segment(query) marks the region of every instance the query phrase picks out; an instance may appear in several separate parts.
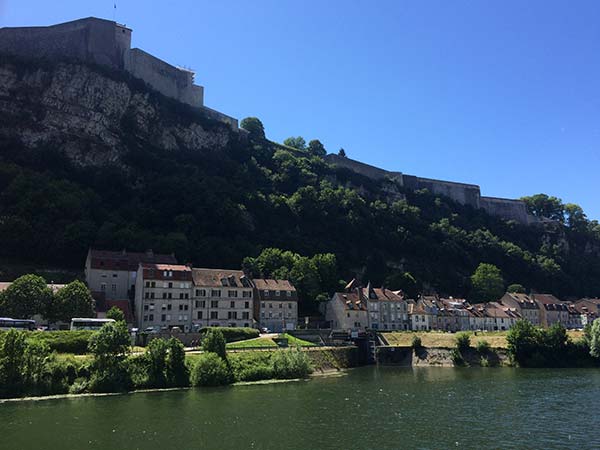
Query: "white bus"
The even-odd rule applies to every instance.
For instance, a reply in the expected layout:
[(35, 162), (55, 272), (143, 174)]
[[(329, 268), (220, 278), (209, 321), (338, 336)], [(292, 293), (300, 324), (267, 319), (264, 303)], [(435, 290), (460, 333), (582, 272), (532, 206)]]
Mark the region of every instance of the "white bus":
[(0, 330), (8, 330), (12, 329), (32, 331), (36, 329), (36, 325), (34, 320), (5, 318), (0, 318)]
[(103, 325), (107, 323), (112, 323), (116, 321), (113, 319), (109, 319), (105, 318), (101, 319), (97, 318), (72, 318), (70, 328), (71, 331), (82, 330), (99, 330)]

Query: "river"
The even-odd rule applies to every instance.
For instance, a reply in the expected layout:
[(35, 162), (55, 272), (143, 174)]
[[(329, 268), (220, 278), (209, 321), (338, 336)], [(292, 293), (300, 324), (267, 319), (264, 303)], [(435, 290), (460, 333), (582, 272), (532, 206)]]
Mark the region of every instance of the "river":
[(89, 397), (0, 404), (0, 449), (39, 449), (67, 450), (98, 449), (106, 450), (231, 449), (458, 449), (587, 449), (600, 448), (600, 371), (588, 369), (522, 369), (382, 368), (366, 367), (349, 371), (341, 376), (321, 377), (303, 381), (212, 389), (143, 393), (106, 397)]

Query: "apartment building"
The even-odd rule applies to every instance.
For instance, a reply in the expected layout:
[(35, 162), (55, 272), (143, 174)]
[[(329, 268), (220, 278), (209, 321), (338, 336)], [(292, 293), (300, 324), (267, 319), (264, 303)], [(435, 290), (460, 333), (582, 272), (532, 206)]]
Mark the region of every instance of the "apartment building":
[(185, 265), (140, 263), (137, 270), (135, 292), (135, 306), (137, 325), (142, 331), (151, 328), (155, 330), (167, 330), (177, 326), (183, 331), (190, 331), (192, 309), (191, 296), (193, 280), (191, 268)]
[(255, 325), (253, 318), (253, 287), (252, 280), (241, 271), (237, 270), (192, 268), (191, 273), (193, 284), (193, 290), (191, 297), (192, 310), (191, 321), (193, 328), (209, 326), (242, 327), (251, 327)]
[(369, 318), (367, 308), (367, 303), (360, 288), (355, 289), (347, 292), (340, 292), (334, 293), (331, 300), (321, 305), (321, 311), (330, 324), (331, 328), (335, 329), (359, 331), (367, 329), (369, 325)]
[(556, 323), (560, 323), (566, 327), (569, 321), (569, 311), (568, 304), (562, 301), (550, 294), (532, 294), (533, 299), (538, 303), (540, 310), (540, 322), (542, 326), (549, 327)]
[(370, 282), (362, 292), (366, 299), (369, 318), (369, 328), (376, 330), (409, 330), (411, 324), (408, 315), (408, 303), (400, 292), (394, 292), (384, 288), (372, 288)]
[(96, 250), (89, 248), (85, 264), (85, 277), (87, 285), (96, 301), (113, 300), (132, 300), (135, 295), (136, 277), (140, 263), (169, 264), (178, 264), (174, 255), (156, 254), (151, 250), (141, 253), (137, 252)]
[(534, 325), (538, 326), (542, 323), (541, 318), (540, 305), (536, 302), (532, 296), (520, 293), (507, 293), (498, 301), (508, 307), (516, 310), (523, 319), (527, 320)]
[(296, 329), (298, 322), (298, 296), (295, 288), (289, 280), (262, 279), (254, 278), (252, 282), (254, 289), (254, 318), (260, 328), (266, 328), (271, 331), (278, 332)]

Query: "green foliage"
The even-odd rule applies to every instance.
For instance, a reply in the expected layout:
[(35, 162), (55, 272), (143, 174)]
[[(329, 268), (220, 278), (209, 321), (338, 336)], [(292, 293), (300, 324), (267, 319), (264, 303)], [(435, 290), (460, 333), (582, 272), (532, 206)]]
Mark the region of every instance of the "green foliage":
[(168, 385), (172, 387), (181, 387), (188, 386), (190, 382), (189, 377), (189, 370), (185, 362), (185, 353), (183, 344), (179, 339), (172, 337), (167, 342), (167, 346), (168, 354), (166, 360), (166, 376)]
[(296, 137), (290, 137), (285, 139), (283, 143), (284, 145), (295, 148), (299, 150), (305, 150), (306, 148), (306, 141), (300, 136)]
[(84, 283), (78, 280), (75, 280), (57, 291), (54, 297), (54, 318), (67, 322), (74, 317), (95, 317), (94, 310), (95, 303), (90, 291)]
[(345, 157), (346, 157), (346, 153), (344, 149), (342, 148), (340, 148), (338, 152), (338, 156)]
[(106, 316), (106, 318), (115, 320), (117, 322), (125, 322), (125, 315), (123, 311), (119, 308), (117, 306), (113, 306), (107, 311)]
[(524, 294), (527, 292), (526, 291), (525, 287), (520, 284), (512, 284), (507, 287), (507, 292), (510, 293), (519, 293)]
[(167, 343), (164, 339), (152, 339), (146, 349), (145, 355), (147, 359), (148, 377), (148, 384), (153, 387), (161, 388), (167, 385), (166, 371)]
[(596, 319), (593, 323), (589, 332), (590, 336), (589, 345), (591, 357), (592, 356), (596, 358), (600, 358), (600, 320)]
[(125, 323), (121, 322), (106, 323), (101, 329), (91, 335), (89, 349), (93, 356), (92, 373), (90, 383), (90, 389), (94, 392), (111, 392), (127, 390), (131, 387), (132, 383), (130, 374), (127, 367), (126, 360), (130, 350), (130, 337)]
[(43, 343), (49, 346), (50, 350), (60, 353), (83, 354), (87, 353), (89, 342), (93, 332), (89, 330), (80, 330), (76, 331), (56, 331), (34, 332), (28, 333), (26, 338), (28, 342), (36, 342)]
[(456, 343), (457, 349), (461, 352), (462, 352), (469, 349), (470, 347), (470, 337), (471, 337), (470, 333), (465, 332), (461, 332), (456, 335)]
[(292, 349), (285, 350), (280, 350), (274, 353), (272, 357), (273, 377), (280, 379), (287, 379), (307, 377), (312, 371), (312, 364), (306, 353), (305, 353), (299, 349)]
[(473, 301), (479, 302), (490, 301), (495, 301), (501, 298), (504, 293), (504, 283), (501, 272), (497, 267), (491, 264), (481, 263), (477, 268), (471, 278), (473, 289), (473, 293), (472, 295)]
[(45, 280), (41, 277), (30, 274), (18, 278), (4, 291), (0, 297), (0, 313), (2, 316), (22, 319), (26, 318), (30, 318), (35, 314), (47, 314), (51, 306), (53, 297), (52, 291), (48, 288)]
[(250, 136), (254, 139), (265, 139), (265, 132), (264, 127), (262, 123), (258, 118), (254, 117), (245, 117), (240, 123), (240, 127), (245, 130), (249, 132)]
[(416, 352), (422, 348), (422, 342), (421, 338), (417, 335), (413, 335), (411, 346)]
[(235, 354), (229, 358), (231, 364), (231, 368), (234, 374), (236, 381), (256, 381), (270, 379), (274, 378), (273, 373), (273, 367), (271, 359), (272, 355), (272, 352), (252, 352), (248, 351)]
[(203, 351), (207, 352), (211, 352), (216, 354), (220, 357), (225, 360), (227, 358), (226, 349), (226, 341), (224, 337), (223, 333), (220, 329), (214, 328), (208, 330), (204, 337), (202, 341), (202, 345)]
[(191, 378), (191, 382), (193, 386), (209, 387), (210, 386), (221, 386), (231, 384), (233, 381), (233, 375), (230, 369), (224, 360), (215, 353), (206, 353), (199, 356), (198, 360), (192, 369)]
[(450, 356), (452, 361), (455, 366), (463, 366), (467, 365), (467, 364), (461, 352), (458, 348), (453, 348), (450, 352)]
[(225, 339), (227, 343), (250, 339), (258, 338), (260, 334), (258, 330), (253, 328), (235, 327), (205, 327), (200, 330), (200, 334), (205, 337), (209, 332), (214, 331), (218, 331), (222, 334)]
[(22, 377), (24, 370), (24, 355), (27, 345), (25, 339), (24, 333), (13, 330), (8, 331), (0, 336), (0, 393), (4, 396), (18, 396), (24, 389)]
[(324, 146), (318, 139), (313, 139), (315, 140), (311, 140), (308, 144), (308, 151), (312, 154), (316, 156), (322, 157), (326, 155), (327, 154), (326, 150)]
[(490, 352), (491, 348), (491, 347), (488, 341), (484, 340), (479, 340), (476, 345), (476, 349), (479, 354), (483, 356), (488, 354)]

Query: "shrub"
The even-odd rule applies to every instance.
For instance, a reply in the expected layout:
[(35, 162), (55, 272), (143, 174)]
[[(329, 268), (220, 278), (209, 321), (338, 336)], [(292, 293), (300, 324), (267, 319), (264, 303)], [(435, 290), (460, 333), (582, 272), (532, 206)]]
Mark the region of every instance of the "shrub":
[(596, 319), (589, 330), (589, 339), (590, 355), (596, 358), (600, 358), (600, 320)]
[(222, 359), (226, 359), (226, 342), (223, 334), (220, 329), (210, 329), (206, 334), (202, 342), (202, 347), (205, 352), (211, 352), (216, 354), (222, 358)]
[(454, 348), (453, 350), (452, 348), (450, 355), (454, 365), (459, 366), (465, 366), (466, 362), (463, 357), (459, 349), (458, 348)]
[(125, 317), (124, 313), (121, 309), (116, 306), (112, 306), (107, 312), (106, 314), (106, 318), (116, 320), (114, 321), (121, 322), (125, 322)]
[(191, 375), (191, 381), (193, 386), (220, 386), (229, 384), (233, 382), (233, 378), (230, 369), (224, 360), (215, 353), (207, 353), (201, 355), (193, 368)]
[(467, 350), (470, 346), (470, 334), (468, 333), (462, 332), (464, 333), (458, 333), (456, 337), (456, 343), (457, 349), (461, 352)]
[(144, 356), (147, 361), (148, 383), (149, 387), (161, 388), (165, 387), (167, 383), (165, 371), (166, 367), (167, 350), (168, 346), (166, 341), (162, 339), (153, 339), (148, 345)]
[(260, 336), (258, 329), (239, 327), (205, 327), (200, 330), (200, 335), (206, 335), (212, 330), (220, 330), (227, 343), (232, 342), (256, 338)]
[(185, 362), (185, 353), (183, 344), (179, 339), (172, 337), (167, 342), (168, 353), (166, 361), (166, 376), (168, 385), (174, 387), (180, 387), (189, 386), (190, 382), (189, 377), (189, 370)]
[(64, 353), (83, 354), (87, 353), (89, 341), (94, 331), (86, 330), (80, 330), (78, 331), (58, 331), (36, 332), (29, 333), (26, 338), (28, 342), (34, 342), (34, 341), (46, 343), (49, 347), (51, 351), (55, 351), (58, 353)]
[(107, 323), (98, 331), (92, 334), (89, 345), (89, 350), (93, 354), (94, 358), (91, 369), (90, 389), (94, 392), (113, 392), (129, 390), (132, 384), (131, 377), (127, 367), (126, 360), (130, 350), (130, 337), (125, 323), (121, 322)]
[(420, 350), (422, 347), (422, 341), (419, 335), (414, 335), (412, 339), (412, 348), (415, 350)]
[(490, 352), (491, 347), (490, 346), (489, 342), (485, 340), (481, 340), (477, 342), (476, 347), (477, 352), (481, 355), (485, 355)]
[(290, 349), (288, 350), (280, 350), (274, 353), (272, 357), (273, 375), (276, 378), (281, 379), (302, 378), (312, 373), (312, 365), (310, 360), (305, 353), (298, 349)]
[(22, 379), (25, 350), (27, 346), (23, 332), (19, 332), (15, 330), (11, 330), (2, 334), (0, 340), (0, 389), (3, 395), (19, 395), (23, 390), (23, 381)]

